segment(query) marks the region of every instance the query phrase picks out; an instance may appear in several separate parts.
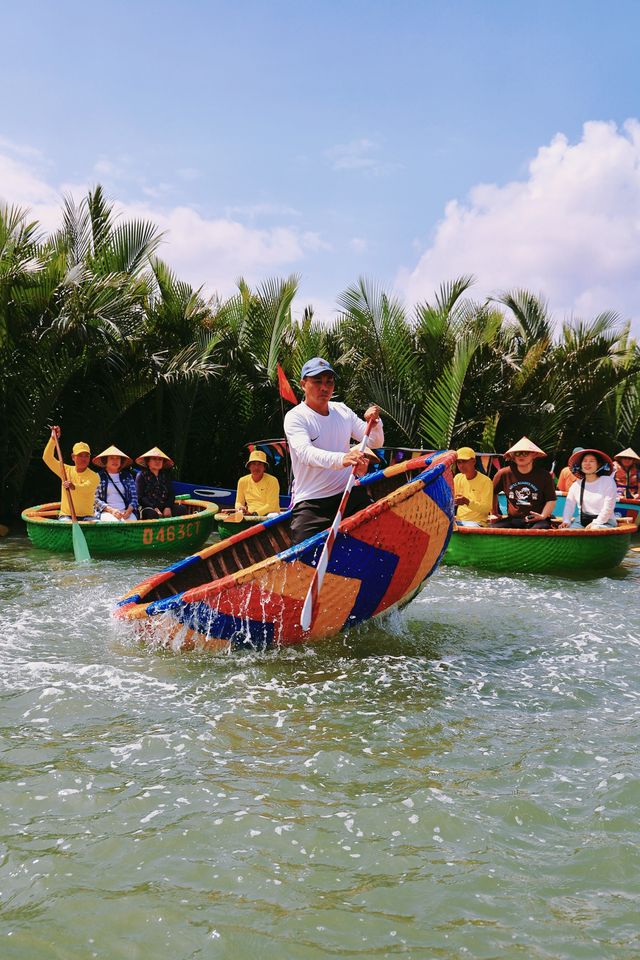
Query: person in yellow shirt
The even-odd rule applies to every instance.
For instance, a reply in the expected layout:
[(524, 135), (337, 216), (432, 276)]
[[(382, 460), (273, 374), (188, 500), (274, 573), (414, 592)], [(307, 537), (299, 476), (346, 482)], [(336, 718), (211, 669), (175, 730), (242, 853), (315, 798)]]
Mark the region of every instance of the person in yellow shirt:
[[(83, 442), (78, 442), (73, 445), (72, 454), (73, 465), (65, 465), (67, 478), (62, 484), (59, 520), (68, 522), (72, 520), (68, 492), (70, 491), (78, 520), (89, 521), (95, 520), (95, 495), (100, 479), (97, 473), (89, 468), (90, 456), (90, 446)], [(43, 461), (62, 480), (62, 468), (60, 462), (55, 455), (55, 439), (61, 436), (60, 426), (52, 426), (51, 436), (43, 452)]]
[(253, 451), (250, 455), (246, 465), (250, 472), (239, 480), (236, 495), (235, 509), (250, 514), (261, 516), (279, 512), (279, 484), (277, 479), (267, 473), (267, 458), (265, 453), (261, 451)]
[(462, 447), (457, 452), (457, 466), (458, 472), (454, 478), (454, 502), (456, 506), (456, 524), (463, 526), (487, 526), (493, 502), (493, 483), (487, 476), (477, 471), (476, 466), (476, 455), (473, 449), (469, 447)]

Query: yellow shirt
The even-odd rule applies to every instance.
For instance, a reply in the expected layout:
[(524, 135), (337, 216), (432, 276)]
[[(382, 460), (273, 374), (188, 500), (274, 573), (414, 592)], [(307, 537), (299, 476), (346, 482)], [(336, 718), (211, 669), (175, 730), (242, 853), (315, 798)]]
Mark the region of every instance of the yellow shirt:
[(259, 482), (255, 483), (250, 473), (238, 480), (235, 509), (246, 507), (248, 512), (260, 516), (264, 516), (269, 513), (279, 511), (279, 484), (277, 479), (272, 475), (265, 473)]
[(478, 471), (473, 479), (469, 480), (461, 473), (456, 474), (454, 478), (454, 494), (466, 497), (469, 501), (469, 505), (461, 505), (456, 508), (456, 519), (474, 521), (487, 525), (487, 518), (492, 509), (493, 497), (493, 485), (491, 479)]
[[(96, 490), (99, 483), (99, 475), (89, 468), (81, 472), (73, 465), (65, 465), (68, 479), (75, 487), (71, 494), (77, 517), (93, 515), (95, 508), (94, 504)], [(62, 478), (62, 471), (60, 463), (54, 455), (55, 449), (55, 442), (51, 437), (43, 453), (43, 459), (46, 464), (58, 477)], [(62, 487), (61, 492), (61, 514), (71, 516), (71, 509), (66, 489)]]

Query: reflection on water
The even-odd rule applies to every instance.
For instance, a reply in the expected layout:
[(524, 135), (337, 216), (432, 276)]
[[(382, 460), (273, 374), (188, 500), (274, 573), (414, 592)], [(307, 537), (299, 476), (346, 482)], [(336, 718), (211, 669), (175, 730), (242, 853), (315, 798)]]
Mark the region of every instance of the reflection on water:
[(581, 580), (441, 570), (408, 610), (315, 647), (229, 656), (175, 655), (143, 648), (109, 617), (115, 599), (158, 564), (124, 559), (76, 567), (71, 560), (31, 549), (22, 537), (0, 541), (0, 681), (2, 744), (0, 795), (0, 939), (3, 958), (237, 958), (414, 957), (637, 958), (637, 876), (639, 646), (637, 624), (640, 554), (631, 554), (620, 573)]

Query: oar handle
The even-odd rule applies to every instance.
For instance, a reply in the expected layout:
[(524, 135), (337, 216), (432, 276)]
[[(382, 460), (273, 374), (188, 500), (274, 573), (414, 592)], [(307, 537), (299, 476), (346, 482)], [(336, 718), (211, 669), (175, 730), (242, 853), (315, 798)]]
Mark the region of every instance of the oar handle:
[[(305, 632), (310, 629), (317, 607), (320, 592), (339, 526), (342, 520), (348, 499), (352, 488), (355, 482), (358, 464), (354, 464), (350, 474), (339, 506), (325, 541), (321, 555), (316, 568), (304, 602), (300, 623), (302, 628)], [(358, 447), (360, 453), (364, 451), (375, 418), (371, 417), (367, 422), (363, 438)]]
[[(52, 436), (54, 441), (59, 462), (60, 462), (62, 478), (64, 483), (68, 482), (66, 467), (63, 460), (57, 434), (52, 430)], [(72, 521), (76, 523), (78, 522), (77, 516), (70, 489), (66, 490), (71, 510)]]

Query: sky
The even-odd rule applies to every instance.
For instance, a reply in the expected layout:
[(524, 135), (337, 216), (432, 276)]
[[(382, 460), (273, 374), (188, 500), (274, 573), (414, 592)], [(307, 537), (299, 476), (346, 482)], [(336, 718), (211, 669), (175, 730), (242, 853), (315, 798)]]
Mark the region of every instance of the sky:
[(635, 0), (539, 0), (525, 5), (514, 0), (296, 0), (180, 0), (112, 0), (99, 4), (66, 0), (25, 0), (1, 6), (0, 201), (26, 206), (48, 231), (58, 225), (63, 195), (82, 196), (99, 182), (124, 215), (153, 219), (164, 233), (160, 256), (184, 279), (209, 294), (231, 295), (240, 276), (255, 285), (272, 276), (300, 275), (297, 313), (312, 303), (318, 317), (330, 320), (340, 293), (362, 275), (403, 299), (408, 306), (432, 298), (439, 285), (463, 274), (477, 277), (472, 293), (477, 300), (522, 286), (544, 296), (558, 321), (614, 310), (640, 336), (640, 4)]

